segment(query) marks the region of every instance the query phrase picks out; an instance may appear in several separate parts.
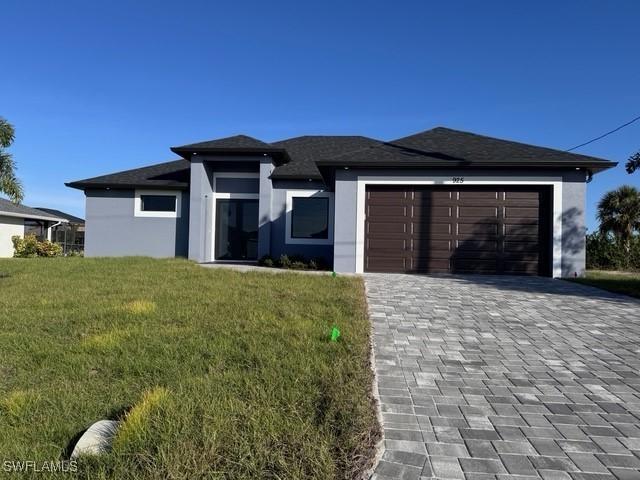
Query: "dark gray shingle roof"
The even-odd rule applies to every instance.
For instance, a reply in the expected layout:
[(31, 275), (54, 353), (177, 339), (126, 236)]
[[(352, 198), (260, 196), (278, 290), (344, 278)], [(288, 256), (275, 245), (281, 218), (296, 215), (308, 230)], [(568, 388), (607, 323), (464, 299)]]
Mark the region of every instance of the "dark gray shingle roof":
[(155, 188), (153, 187), (184, 189), (188, 188), (190, 176), (190, 162), (186, 160), (175, 160), (168, 162), (114, 173), (72, 182), (66, 183), (67, 186), (80, 189), (91, 188), (103, 188), (107, 187), (114, 188), (123, 188), (142, 187)]
[[(267, 153), (278, 159), (278, 163), (272, 174), (271, 179), (322, 179), (318, 166), (421, 167), (442, 167), (446, 168), (469, 167), (584, 167), (597, 171), (615, 166), (614, 162), (594, 157), (582, 155), (440, 127), (388, 142), (384, 142), (363, 136), (301, 136), (271, 143), (266, 143), (251, 137), (242, 135), (171, 148), (175, 152), (189, 158), (194, 151), (217, 153)], [(190, 162), (185, 159), (169, 162), (68, 183), (66, 185), (75, 188), (104, 188), (159, 187), (188, 189)]]
[(397, 167), (408, 166), (469, 167), (580, 167), (590, 168), (596, 171), (614, 166), (617, 164), (604, 159), (480, 135), (441, 127), (433, 129), (357, 151), (318, 161), (318, 165), (353, 166), (381, 166)]
[(269, 147), (269, 144), (249, 136), (245, 135), (237, 135), (233, 136), (223, 138), (188, 144), (173, 148), (186, 149), (215, 148), (260, 148)]
[(67, 220), (71, 223), (80, 224), (84, 224), (85, 220), (79, 217), (74, 216), (70, 214), (55, 209), (36, 207), (36, 209)]
[(16, 204), (6, 199), (0, 198), (0, 216), (4, 214), (9, 216), (25, 218), (46, 219), (46, 220), (59, 221), (65, 219), (47, 212), (20, 204)]
[(347, 152), (359, 150), (367, 147), (380, 144), (378, 140), (362, 136), (301, 136), (272, 143), (272, 145), (286, 150), (291, 160), (290, 162), (276, 167), (271, 176), (272, 179), (322, 179), (315, 162), (321, 159), (330, 158)]
[(229, 137), (194, 143), (170, 148), (173, 152), (189, 159), (194, 152), (200, 153), (205, 152), (266, 152), (276, 150), (273, 146), (260, 140), (244, 135), (238, 135)]

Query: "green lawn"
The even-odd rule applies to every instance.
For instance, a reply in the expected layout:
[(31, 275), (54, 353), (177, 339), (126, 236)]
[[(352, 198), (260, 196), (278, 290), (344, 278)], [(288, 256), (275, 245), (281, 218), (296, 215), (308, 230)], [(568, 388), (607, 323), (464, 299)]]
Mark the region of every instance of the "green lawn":
[(640, 298), (640, 273), (597, 271), (588, 271), (585, 277), (571, 280), (580, 283), (597, 287), (606, 290), (614, 292), (621, 293), (635, 297)]
[[(292, 274), (245, 273), (203, 268), (184, 260), (56, 258), (0, 260), (0, 474), (19, 479), (20, 475), (3, 473), (3, 461), (33, 460), (37, 462), (60, 459), (72, 438), (96, 420), (121, 417), (125, 420), (109, 456), (81, 461), (78, 473), (38, 474), (37, 478), (193, 479), (202, 478), (248, 479), (351, 478), (367, 464), (379, 432), (370, 396), (369, 331), (361, 279), (353, 278)], [(338, 324), (343, 335), (337, 343), (327, 341), (332, 324)]]

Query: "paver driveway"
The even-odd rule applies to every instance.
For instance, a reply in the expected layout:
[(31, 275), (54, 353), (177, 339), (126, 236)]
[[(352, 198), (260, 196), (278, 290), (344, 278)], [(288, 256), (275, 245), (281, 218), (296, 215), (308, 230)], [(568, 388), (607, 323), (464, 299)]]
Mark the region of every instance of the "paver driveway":
[(640, 479), (640, 301), (592, 288), (552, 279), (478, 276), (443, 277), (367, 274), (365, 280), (370, 311), (374, 327), (376, 365), (383, 418), (386, 450), (373, 478), (379, 479), (432, 477), (476, 480), (501, 478), (588, 479)]

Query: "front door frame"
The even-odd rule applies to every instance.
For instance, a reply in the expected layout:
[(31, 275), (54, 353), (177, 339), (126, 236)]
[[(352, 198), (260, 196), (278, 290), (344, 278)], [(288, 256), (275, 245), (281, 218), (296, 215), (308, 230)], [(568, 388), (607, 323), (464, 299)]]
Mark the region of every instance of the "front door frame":
[[(225, 262), (225, 260), (217, 260), (215, 252), (216, 239), (217, 235), (216, 230), (216, 221), (217, 199), (246, 199), (259, 200), (259, 193), (229, 193), (216, 191), (217, 178), (259, 178), (259, 172), (214, 172), (212, 179), (213, 201), (211, 217), (212, 221), (211, 226), (211, 236), (210, 243), (211, 261), (216, 262)], [(233, 260), (235, 261), (226, 260), (228, 262), (239, 263), (237, 262), (255, 263), (257, 260)], [(256, 219), (258, 227), (259, 225), (259, 217)]]

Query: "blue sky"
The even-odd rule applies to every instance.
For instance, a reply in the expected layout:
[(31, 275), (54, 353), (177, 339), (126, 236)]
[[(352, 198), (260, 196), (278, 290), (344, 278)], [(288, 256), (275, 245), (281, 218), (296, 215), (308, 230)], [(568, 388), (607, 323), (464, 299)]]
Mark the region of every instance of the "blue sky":
[[(40, 1), (4, 0), (0, 18), (4, 43), (0, 81), (0, 114), (14, 124), (18, 135), (13, 149), (26, 190), (25, 204), (56, 208), (83, 215), (84, 194), (64, 187), (64, 182), (173, 159), (168, 147), (242, 132), (269, 141), (304, 134), (361, 134), (387, 140), (439, 125), (563, 149), (569, 148), (640, 115), (640, 74), (638, 25), (640, 1), (513, 1), (270, 1), (243, 2), (203, 1)], [(622, 162), (616, 169), (596, 176), (588, 188), (588, 227), (595, 228), (595, 205), (602, 193), (623, 183), (640, 185), (640, 172), (631, 177), (624, 172), (624, 160), (640, 147), (640, 122), (578, 151)]]

